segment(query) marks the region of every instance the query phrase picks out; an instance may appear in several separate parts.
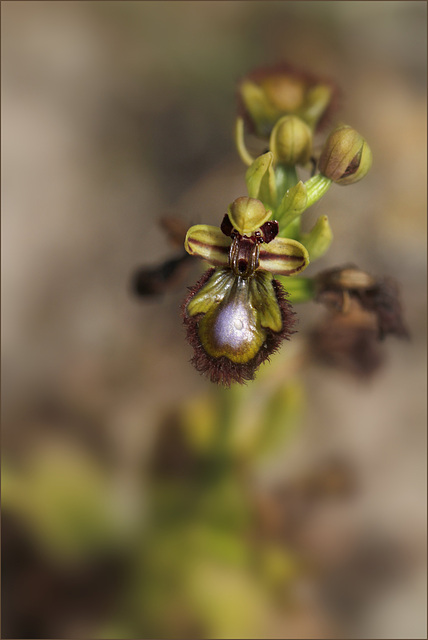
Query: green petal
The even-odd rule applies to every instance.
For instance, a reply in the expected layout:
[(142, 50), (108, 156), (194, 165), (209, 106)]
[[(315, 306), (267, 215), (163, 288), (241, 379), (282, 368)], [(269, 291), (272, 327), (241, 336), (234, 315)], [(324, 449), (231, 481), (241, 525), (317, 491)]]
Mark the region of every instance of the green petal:
[(273, 153), (269, 151), (255, 159), (247, 171), (245, 178), (249, 196), (261, 200), (268, 208), (276, 206), (276, 191), (275, 176), (273, 168)]
[(187, 306), (187, 311), (190, 316), (194, 316), (200, 313), (205, 314), (218, 305), (229, 292), (236, 277), (231, 270), (219, 268), (215, 270), (211, 277), (201, 289), (190, 301)]
[(295, 240), (277, 237), (269, 243), (261, 245), (259, 257), (259, 265), (260, 269), (276, 274), (288, 276), (297, 274), (303, 270), (309, 263), (309, 255), (307, 250), (302, 244)]
[(280, 331), (282, 327), (282, 321), (281, 312), (277, 300), (275, 291), (273, 285), (273, 275), (264, 271), (257, 271), (254, 278), (251, 279), (251, 297), (253, 305), (258, 309), (259, 313), (261, 326), (268, 328), (276, 332)]
[(185, 249), (190, 255), (194, 255), (204, 259), (214, 265), (220, 265), (224, 266), (228, 264), (229, 255), (229, 251), (231, 243), (231, 239), (224, 235), (218, 227), (207, 225), (195, 225), (188, 230), (185, 241)]

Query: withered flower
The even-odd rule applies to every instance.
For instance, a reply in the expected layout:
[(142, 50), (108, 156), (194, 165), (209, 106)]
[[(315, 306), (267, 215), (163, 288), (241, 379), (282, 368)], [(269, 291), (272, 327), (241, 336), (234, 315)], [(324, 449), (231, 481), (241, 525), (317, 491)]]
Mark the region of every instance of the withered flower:
[(310, 340), (311, 353), (318, 359), (361, 376), (368, 376), (375, 372), (383, 362), (383, 355), (378, 343), (387, 335), (395, 335), (401, 338), (408, 337), (409, 333), (403, 320), (397, 285), (390, 279), (377, 280), (369, 274), (351, 265), (341, 268), (337, 268), (320, 273), (315, 279), (315, 300), (326, 305), (330, 312), (325, 321), (311, 333)]
[(324, 271), (319, 273), (315, 280), (316, 293), (315, 300), (333, 306), (346, 312), (349, 298), (355, 298), (363, 309), (374, 314), (377, 324), (377, 338), (382, 339), (388, 335), (394, 335), (401, 338), (409, 338), (409, 333), (403, 319), (403, 313), (397, 284), (390, 278), (376, 279), (369, 274), (351, 265)]
[(270, 220), (271, 214), (258, 199), (242, 197), (232, 203), (222, 221), (221, 228), (205, 225), (197, 225), (190, 228), (186, 236), (185, 247), (188, 253), (205, 259), (214, 267), (207, 271), (189, 293), (182, 306), (182, 312), (189, 342), (194, 349), (194, 355), (191, 361), (198, 371), (208, 375), (212, 381), (229, 386), (231, 382), (243, 383), (254, 378), (255, 371), (293, 332), (294, 314), (286, 298), (287, 294), (279, 282), (273, 278), (273, 273), (290, 276), (302, 271), (309, 262), (307, 250), (297, 241), (278, 237), (278, 222)]
[(337, 88), (331, 80), (320, 79), (314, 75), (295, 68), (291, 65), (283, 63), (272, 67), (258, 69), (249, 74), (240, 82), (238, 90), (238, 103), (240, 115), (245, 119), (248, 129), (257, 135), (263, 137), (268, 137), (277, 121), (284, 115), (296, 115), (314, 130), (319, 130), (328, 119), (337, 104), (338, 92)]
[(324, 321), (309, 333), (309, 348), (312, 358), (326, 364), (350, 373), (358, 377), (366, 378), (376, 372), (383, 363), (383, 354), (378, 341), (378, 333), (375, 317), (367, 311), (363, 310), (358, 301), (354, 299), (349, 302), (347, 313), (331, 309)]

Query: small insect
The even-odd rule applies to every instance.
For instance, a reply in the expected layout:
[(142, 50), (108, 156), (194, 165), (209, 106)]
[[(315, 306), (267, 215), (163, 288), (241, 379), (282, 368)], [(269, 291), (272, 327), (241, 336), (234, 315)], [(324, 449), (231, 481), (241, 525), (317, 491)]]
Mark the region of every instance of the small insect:
[(257, 199), (240, 197), (231, 204), (219, 228), (207, 225), (197, 225), (190, 228), (186, 236), (185, 249), (190, 254), (203, 258), (213, 265), (190, 291), (182, 307), (182, 311), (188, 340), (195, 350), (191, 361), (198, 371), (208, 375), (213, 382), (218, 382), (228, 386), (234, 381), (241, 383), (254, 378), (255, 371), (279, 346), (281, 342), (293, 333), (294, 313), (286, 299), (287, 294), (280, 283), (273, 278), (273, 274), (290, 276), (301, 272), (310, 261), (305, 246), (294, 240), (278, 237), (279, 226), (277, 221), (270, 220), (271, 212)]
[(183, 252), (183, 254), (165, 261), (153, 267), (140, 267), (132, 274), (131, 285), (131, 290), (134, 295), (144, 298), (158, 296), (169, 291), (181, 281), (182, 277), (190, 258), (188, 254)]

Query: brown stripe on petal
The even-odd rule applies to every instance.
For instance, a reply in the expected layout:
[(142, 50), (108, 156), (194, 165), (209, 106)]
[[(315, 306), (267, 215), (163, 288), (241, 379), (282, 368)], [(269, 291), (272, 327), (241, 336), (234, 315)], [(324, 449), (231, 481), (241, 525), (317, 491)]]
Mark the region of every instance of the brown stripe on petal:
[(194, 225), (188, 230), (185, 241), (185, 249), (193, 255), (197, 255), (206, 259), (210, 259), (210, 253), (216, 253), (223, 265), (225, 260), (221, 257), (223, 252), (230, 247), (231, 240), (224, 235), (219, 228), (211, 225)]
[(260, 268), (281, 275), (291, 275), (302, 271), (309, 263), (309, 255), (305, 247), (297, 240), (276, 237), (269, 244), (260, 246), (259, 263)]
[(307, 261), (302, 257), (287, 255), (278, 256), (278, 255), (260, 251), (259, 260), (259, 268), (280, 275), (292, 275), (301, 271), (306, 267)]
[(228, 265), (229, 247), (214, 245), (208, 245), (208, 244), (198, 240), (189, 238), (187, 243), (192, 255), (208, 260), (210, 263), (218, 265)]
[(260, 258), (263, 258), (263, 260), (279, 260), (290, 261), (300, 259), (304, 261), (303, 257), (297, 256), (296, 255), (284, 254), (281, 255), (268, 252), (269, 251), (260, 250), (260, 255), (259, 253)]

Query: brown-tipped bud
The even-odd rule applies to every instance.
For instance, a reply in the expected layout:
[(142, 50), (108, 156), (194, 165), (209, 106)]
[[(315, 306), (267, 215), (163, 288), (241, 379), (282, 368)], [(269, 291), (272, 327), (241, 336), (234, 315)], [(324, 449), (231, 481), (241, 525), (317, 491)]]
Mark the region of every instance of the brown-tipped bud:
[(356, 131), (351, 127), (347, 125), (341, 125), (332, 132), (328, 137), (324, 145), (318, 164), (318, 168), (323, 175), (339, 185), (346, 185), (355, 183), (362, 179), (370, 169), (372, 162), (372, 154), (370, 148), (364, 138)]
[(244, 118), (249, 129), (257, 135), (268, 138), (276, 122), (284, 115), (297, 115), (302, 119), (314, 130), (319, 130), (328, 119), (337, 106), (338, 90), (330, 80), (322, 79), (295, 68), (287, 64), (279, 64), (272, 67), (257, 69), (244, 78), (240, 83), (238, 91), (238, 100), (240, 116)]
[(293, 115), (282, 117), (275, 126), (272, 132), (270, 140), (270, 148), (274, 155), (276, 162), (289, 166), (304, 165), (309, 161), (312, 150), (312, 132), (308, 125), (300, 118)]
[(301, 107), (305, 96), (305, 84), (301, 77), (294, 77), (290, 75), (282, 74), (278, 74), (265, 77), (260, 84), (265, 93), (266, 97), (271, 104), (281, 112), (295, 112)]

